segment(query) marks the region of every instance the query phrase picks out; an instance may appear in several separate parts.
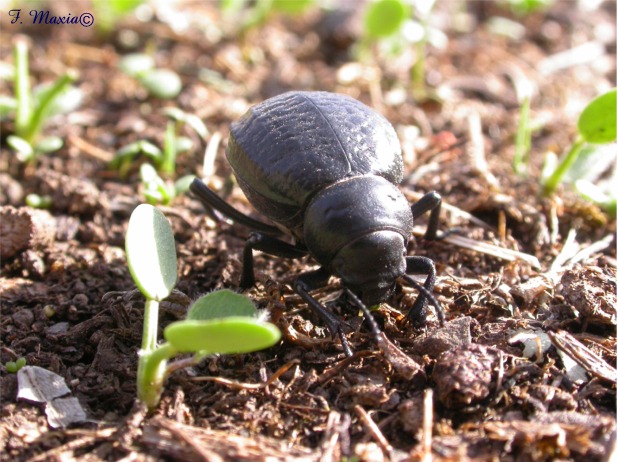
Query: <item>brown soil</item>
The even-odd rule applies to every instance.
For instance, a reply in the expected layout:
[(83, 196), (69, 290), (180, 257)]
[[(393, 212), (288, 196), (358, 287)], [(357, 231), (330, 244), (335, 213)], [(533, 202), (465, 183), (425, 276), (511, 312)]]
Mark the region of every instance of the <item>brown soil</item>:
[[(29, 165), (20, 164), (5, 143), (14, 129), (12, 117), (2, 121), (1, 195), (2, 263), (0, 274), (2, 365), (18, 358), (61, 375), (88, 413), (89, 421), (51, 429), (42, 406), (16, 399), (18, 378), (0, 366), (0, 459), (14, 461), (99, 460), (426, 460), (430, 453), (434, 460), (610, 460), (616, 439), (616, 220), (564, 187), (552, 198), (541, 197), (538, 179), (545, 152), (564, 153), (574, 138), (576, 118), (587, 101), (616, 84), (616, 3), (606, 1), (593, 11), (581, 11), (575, 2), (557, 2), (547, 11), (519, 17), (491, 2), (444, 2), (438, 4), (431, 19), (449, 39), (444, 49), (429, 46), (426, 64), (428, 87), (437, 97), (412, 98), (409, 68), (416, 58), (412, 48), (392, 59), (374, 49), (373, 58), (357, 62), (353, 48), (358, 39), (358, 15), (336, 20), (319, 10), (294, 17), (275, 16), (242, 34), (234, 28), (240, 21), (222, 17), (215, 3), (182, 2), (173, 13), (159, 7), (145, 23), (128, 16), (107, 34), (93, 26), (12, 24), (6, 11), (2, 12), (1, 65), (12, 63), (11, 47), (17, 33), (29, 37), (32, 83), (48, 82), (69, 68), (77, 69), (84, 99), (79, 109), (50, 121), (43, 134), (63, 137), (64, 148)], [(426, 191), (437, 190), (451, 208), (443, 212), (441, 229), (459, 227), (456, 238), (430, 243), (419, 237), (411, 242), (409, 253), (433, 258), (439, 273), (435, 293), (446, 312), (447, 325), (441, 329), (433, 312), (425, 329), (415, 329), (403, 319), (418, 293), (405, 287), (374, 314), (386, 337), (379, 345), (341, 294), (337, 279), (315, 295), (349, 323), (353, 358), (344, 357), (339, 343), (290, 288), (296, 275), (316, 265), (309, 258), (293, 261), (262, 255), (256, 258), (258, 286), (246, 292), (260, 308), (266, 308), (283, 332), (283, 340), (273, 348), (253, 354), (213, 357), (169, 377), (160, 406), (149, 414), (135, 404), (135, 374), (141, 338), (143, 299), (125, 295), (135, 288), (125, 262), (124, 237), (131, 210), (144, 200), (139, 184), (138, 160), (124, 179), (107, 162), (124, 145), (143, 138), (162, 146), (166, 122), (163, 107), (178, 107), (203, 119), (211, 135), (222, 134), (210, 183), (235, 207), (256, 216), (234, 183), (224, 153), (229, 127), (250, 105), (290, 89), (317, 89), (350, 94), (382, 112), (397, 128), (404, 144), (407, 175), (401, 189), (413, 201)], [(196, 199), (183, 195), (163, 210), (173, 224), (179, 259), (179, 291), (191, 298), (217, 288), (238, 288), (246, 227), (212, 223)], [(154, 99), (115, 66), (122, 54), (146, 50), (154, 53), (157, 66), (177, 70), (183, 81), (182, 93), (171, 102)], [(511, 166), (519, 109), (514, 87), (524, 79), (533, 84), (532, 119), (542, 127), (533, 134), (529, 176), (516, 176)], [(548, 57), (590, 42), (598, 43), (600, 56), (548, 72)], [(187, 131), (196, 147), (179, 158), (175, 178), (192, 173), (201, 175), (205, 143)], [(526, 357), (517, 333), (548, 333), (552, 347)], [(508, 17), (524, 28), (518, 40), (490, 32), (494, 17)], [(27, 193), (51, 196), (52, 208), (41, 212), (23, 205)], [(457, 236), (496, 246), (494, 255), (460, 247)], [(559, 349), (585, 369), (585, 380), (575, 380), (566, 368)], [(82, 4), (53, 2), (55, 14), (82, 13)], [(162, 328), (176, 318), (178, 305), (170, 302), (160, 321)], [(2, 94), (13, 94), (12, 81), (2, 80)], [(579, 256), (565, 244), (573, 231)], [(421, 128), (416, 138), (405, 137), (412, 125)]]

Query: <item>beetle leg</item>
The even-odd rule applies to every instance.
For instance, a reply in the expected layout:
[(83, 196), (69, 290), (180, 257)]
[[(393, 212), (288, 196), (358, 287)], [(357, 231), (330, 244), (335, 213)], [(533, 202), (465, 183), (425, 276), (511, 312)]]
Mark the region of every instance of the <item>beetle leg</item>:
[(253, 250), (259, 250), (277, 256), (284, 258), (299, 258), (307, 254), (307, 250), (302, 247), (290, 244), (271, 236), (257, 232), (252, 232), (245, 243), (243, 254), (243, 269), (240, 284), (241, 288), (245, 289), (254, 285), (255, 281), (253, 259)]
[(411, 205), (412, 214), (415, 221), (417, 217), (418, 217), (429, 211), (430, 211), (429, 221), (425, 235), (425, 239), (432, 240), (437, 239), (437, 234), (439, 222), (439, 216), (441, 207), (442, 199), (439, 193), (433, 191), (426, 194), (418, 201)]
[(352, 351), (342, 328), (342, 321), (308, 293), (310, 291), (326, 285), (330, 274), (322, 267), (317, 270), (301, 274), (296, 280), (294, 284), (294, 290), (306, 301), (308, 305), (326, 324), (332, 336), (338, 335), (340, 339), (345, 355), (348, 357), (352, 356)]
[[(233, 207), (226, 202), (200, 180), (196, 178), (191, 184), (190, 189), (204, 205), (211, 217), (215, 214), (212, 213), (213, 209), (218, 211), (235, 222), (240, 223), (261, 232), (272, 235), (283, 235), (282, 231), (276, 227), (251, 218)], [(218, 222), (218, 217), (214, 217)]]
[(374, 336), (377, 337), (382, 333), (378, 325), (370, 311), (364, 303), (360, 299), (357, 295), (353, 293), (350, 289), (346, 288), (345, 290), (348, 296), (362, 311), (365, 318), (368, 322), (371, 330)]
[[(432, 260), (426, 257), (418, 256), (410, 256), (406, 258), (406, 275), (403, 276), (407, 283), (418, 290), (419, 294), (414, 304), (406, 316), (409, 321), (410, 318), (415, 326), (421, 326), (425, 324), (427, 314), (426, 307), (428, 299), (435, 307), (441, 324), (444, 322), (444, 314), (441, 305), (432, 293), (436, 279), (436, 272), (434, 264)], [(425, 283), (421, 285), (408, 275), (413, 273), (420, 274), (428, 274)]]

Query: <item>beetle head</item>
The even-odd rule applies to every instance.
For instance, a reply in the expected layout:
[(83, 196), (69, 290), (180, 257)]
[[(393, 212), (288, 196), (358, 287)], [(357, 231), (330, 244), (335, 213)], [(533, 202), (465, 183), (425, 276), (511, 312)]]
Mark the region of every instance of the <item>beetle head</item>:
[(402, 235), (396, 231), (386, 230), (381, 230), (369, 233), (349, 243), (340, 250), (332, 261), (332, 269), (335, 274), (340, 277), (345, 285), (360, 297), (363, 302), (369, 306), (375, 305), (388, 299), (394, 290), (396, 279), (405, 273), (406, 267), (405, 255), (406, 249), (406, 244)]

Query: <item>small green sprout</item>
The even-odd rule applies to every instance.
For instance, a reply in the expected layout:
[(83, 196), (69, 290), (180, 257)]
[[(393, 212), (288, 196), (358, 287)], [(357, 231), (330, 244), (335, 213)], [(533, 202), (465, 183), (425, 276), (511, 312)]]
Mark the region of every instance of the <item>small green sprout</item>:
[(379, 0), (370, 4), (365, 12), (364, 23), (365, 32), (368, 37), (376, 39), (387, 37), (394, 34), (400, 30), (406, 20), (410, 15), (410, 9), (408, 3), (401, 0)]
[(530, 115), (532, 101), (533, 89), (532, 83), (523, 75), (519, 75), (514, 81), (517, 97), (520, 104), (519, 118), (517, 130), (515, 137), (515, 151), (513, 161), (513, 168), (516, 174), (523, 176), (527, 174), (529, 165), (532, 133), (542, 128), (542, 122), (536, 121), (532, 121)]
[(194, 114), (187, 113), (176, 107), (168, 107), (163, 110), (164, 114), (172, 120), (176, 121), (178, 125), (177, 130), (184, 124), (192, 128), (199, 136), (204, 141), (208, 136), (208, 130), (200, 118)]
[(54, 305), (45, 305), (43, 309), (43, 312), (46, 317), (46, 318), (51, 319), (56, 313), (56, 309), (52, 306)]
[(96, 19), (95, 24), (99, 30), (107, 33), (115, 27), (121, 19), (129, 14), (145, 1), (143, 0), (93, 0), (92, 2), (95, 12)]
[(33, 208), (40, 209), (49, 209), (52, 204), (52, 198), (46, 194), (42, 196), (34, 193), (31, 193), (26, 196), (25, 200), (25, 204)]
[(116, 156), (111, 163), (111, 167), (117, 169), (122, 177), (126, 176), (130, 169), (134, 159), (141, 154), (152, 160), (158, 170), (167, 174), (174, 174), (176, 169), (176, 159), (177, 155), (193, 149), (193, 142), (190, 138), (179, 135), (184, 125), (186, 125), (194, 130), (203, 141), (208, 135), (208, 130), (200, 119), (195, 114), (188, 114), (177, 108), (166, 108), (163, 113), (170, 118), (164, 135), (163, 150), (147, 140), (140, 140), (124, 146), (116, 152)]
[(304, 12), (315, 3), (315, 0), (259, 0), (255, 2), (251, 2), (248, 0), (221, 0), (220, 7), (225, 16), (230, 18), (234, 18), (234, 24), (239, 24), (241, 30), (245, 31), (263, 24), (272, 16), (277, 13), (292, 15), (297, 15)]
[(179, 353), (193, 353), (191, 364), (195, 364), (207, 355), (251, 352), (272, 346), (279, 341), (281, 335), (276, 326), (261, 319), (252, 303), (245, 297), (227, 290), (212, 292), (198, 299), (188, 311), (187, 319), (170, 324), (164, 331), (165, 342), (158, 344), (158, 314), (160, 302), (170, 295), (177, 281), (177, 269), (175, 243), (170, 223), (158, 209), (147, 204), (141, 204), (132, 213), (126, 235), (126, 254), (130, 272), (138, 288), (146, 298), (142, 344), (139, 356), (137, 379), (137, 397), (152, 410), (159, 402), (165, 379), (169, 372), (178, 368), (167, 362)]
[(502, 0), (502, 3), (506, 3), (514, 13), (524, 16), (525, 15), (531, 14), (537, 11), (544, 10), (550, 7), (554, 2), (554, 0)]
[(143, 193), (148, 203), (152, 205), (158, 204), (167, 205), (171, 203), (177, 196), (187, 191), (191, 183), (196, 175), (185, 175), (174, 182), (166, 181), (160, 177), (154, 167), (150, 164), (142, 164), (140, 168), (140, 175), (143, 187)]
[(168, 99), (175, 98), (180, 92), (182, 88), (182, 83), (180, 78), (177, 73), (168, 69), (157, 69), (153, 60), (150, 56), (142, 54), (129, 54), (122, 58), (119, 63), (119, 67), (122, 71), (138, 80), (141, 84), (151, 95), (161, 99)]
[[(425, 99), (427, 95), (425, 84), (426, 69), (425, 64), (428, 43), (442, 48), (447, 39), (445, 34), (429, 25), (429, 18), (436, 0), (377, 0), (368, 4), (364, 14), (364, 22), (363, 35), (358, 47), (358, 51), (361, 58), (365, 57), (374, 45), (378, 45), (380, 51), (393, 55), (398, 55), (411, 46), (415, 46), (416, 60), (410, 71), (412, 91), (417, 99)], [(414, 18), (413, 20), (411, 5), (414, 9)]]
[(516, 174), (521, 175), (526, 173), (529, 160), (529, 156), (531, 145), (531, 135), (532, 133), (530, 121), (530, 111), (531, 99), (529, 95), (526, 95), (521, 102), (520, 111), (520, 115), (515, 140), (515, 152), (513, 162), (513, 167)]
[(5, 97), (2, 105), (4, 114), (14, 106), (15, 118), (15, 134), (7, 136), (7, 142), (17, 153), (19, 160), (23, 162), (33, 162), (39, 154), (56, 151), (62, 147), (63, 143), (59, 137), (49, 137), (39, 140), (40, 131), (49, 118), (57, 114), (69, 112), (77, 107), (81, 101), (82, 95), (80, 90), (71, 85), (76, 79), (76, 75), (71, 72), (61, 76), (51, 84), (41, 86), (32, 93), (30, 83), (27, 43), (23, 40), (17, 40), (14, 47), (14, 60), (15, 64), (14, 77), (15, 99)]
[(116, 152), (116, 156), (112, 161), (110, 165), (113, 168), (117, 169), (121, 177), (126, 177), (134, 158), (142, 154), (157, 164), (158, 164), (162, 161), (163, 155), (161, 149), (152, 143), (146, 140), (138, 140), (122, 147)]
[(22, 357), (21, 357), (14, 361), (10, 361), (4, 364), (6, 371), (10, 373), (16, 373), (22, 368), (26, 365), (26, 358)]
[[(587, 157), (589, 166), (602, 161), (599, 156), (607, 156), (606, 150), (595, 149), (595, 145), (601, 145), (614, 142), (616, 138), (616, 126), (617, 94), (615, 88), (610, 91), (596, 98), (588, 104), (579, 117), (577, 126), (578, 134), (575, 141), (568, 152), (559, 162), (551, 158), (546, 159), (546, 163), (543, 170), (542, 179), (545, 195), (553, 194), (558, 185), (570, 174), (570, 181), (575, 184), (579, 184), (578, 189), (592, 190), (580, 181), (590, 168), (578, 169), (579, 173), (573, 168), (577, 161), (584, 153)], [(611, 184), (605, 192), (606, 198), (599, 204), (606, 206), (610, 212), (615, 214), (616, 197)], [(598, 198), (598, 190), (593, 195)]]

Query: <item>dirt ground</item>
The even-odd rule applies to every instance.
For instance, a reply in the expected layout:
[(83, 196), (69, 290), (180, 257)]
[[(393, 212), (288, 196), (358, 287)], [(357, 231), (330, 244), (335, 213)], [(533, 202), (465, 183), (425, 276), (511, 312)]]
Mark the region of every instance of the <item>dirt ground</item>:
[[(413, 96), (410, 69), (418, 57), (412, 46), (393, 58), (375, 49), (358, 59), (360, 6), (335, 13), (316, 7), (298, 16), (272, 15), (262, 24), (240, 32), (240, 18), (225, 17), (215, 2), (183, 2), (173, 7), (163, 1), (126, 16), (106, 32), (95, 26), (11, 24), (7, 3), (2, 3), (0, 63), (12, 63), (12, 45), (18, 34), (29, 41), (32, 84), (46, 82), (73, 68), (84, 96), (78, 109), (53, 119), (42, 131), (63, 138), (64, 148), (25, 166), (5, 144), (15, 125), (12, 116), (2, 120), (0, 175), (3, 257), (1, 266), (0, 459), (10, 461), (424, 460), (607, 461), (616, 454), (616, 220), (564, 186), (552, 197), (543, 197), (538, 179), (546, 151), (566, 152), (575, 137), (576, 119), (588, 100), (616, 85), (616, 2), (607, 1), (587, 10), (577, 2), (557, 1), (547, 10), (519, 16), (495, 2), (439, 1), (429, 20), (443, 41), (427, 46), (425, 97)], [(204, 149), (215, 151), (214, 172), (205, 180), (233, 205), (259, 219), (233, 181), (224, 153), (230, 126), (253, 104), (292, 89), (316, 89), (349, 94), (381, 112), (396, 128), (403, 144), (406, 177), (400, 188), (412, 203), (427, 191), (439, 191), (445, 202), (440, 229), (459, 228), (447, 239), (428, 243), (419, 231), (408, 252), (432, 258), (439, 274), (434, 293), (445, 310), (447, 324), (441, 328), (433, 310), (425, 328), (417, 329), (403, 321), (418, 292), (402, 284), (393, 299), (373, 313), (388, 340), (378, 345), (366, 325), (343, 296), (338, 278), (313, 294), (348, 323), (353, 356), (346, 359), (339, 344), (290, 287), (298, 273), (317, 267), (311, 259), (287, 260), (266, 255), (256, 257), (257, 286), (246, 292), (259, 308), (267, 309), (284, 334), (280, 344), (259, 353), (213, 357), (169, 376), (159, 408), (148, 414), (135, 402), (137, 353), (141, 343), (143, 299), (125, 296), (134, 286), (125, 261), (124, 238), (130, 213), (144, 199), (139, 178), (139, 157), (124, 178), (108, 164), (120, 147), (144, 138), (162, 147), (166, 121), (161, 109), (172, 106), (201, 117), (209, 131), (206, 143), (187, 129), (195, 148), (179, 157), (175, 177), (205, 174)], [(172, 223), (177, 244), (180, 292), (192, 299), (216, 288), (238, 289), (243, 244), (249, 229), (228, 223), (214, 224), (194, 197), (183, 195), (161, 208)], [(87, 412), (87, 421), (53, 429), (42, 405), (17, 399), (17, 377), (3, 366), (23, 356), (28, 364), (58, 373)], [(118, 59), (131, 52), (152, 53), (158, 67), (174, 69), (184, 84), (179, 97), (165, 101), (148, 96), (140, 84), (117, 69)], [(528, 176), (516, 176), (512, 166), (519, 110), (516, 87), (526, 83), (532, 88), (531, 118), (539, 128), (533, 132)], [(78, 15), (89, 8), (78, 2), (49, 2), (52, 13)], [(51, 197), (51, 208), (39, 211), (23, 205), (30, 192)], [(179, 304), (169, 303), (161, 318), (161, 327), (176, 319)], [(12, 80), (0, 80), (2, 95), (13, 95)], [(34, 3), (17, 2), (24, 16)]]

